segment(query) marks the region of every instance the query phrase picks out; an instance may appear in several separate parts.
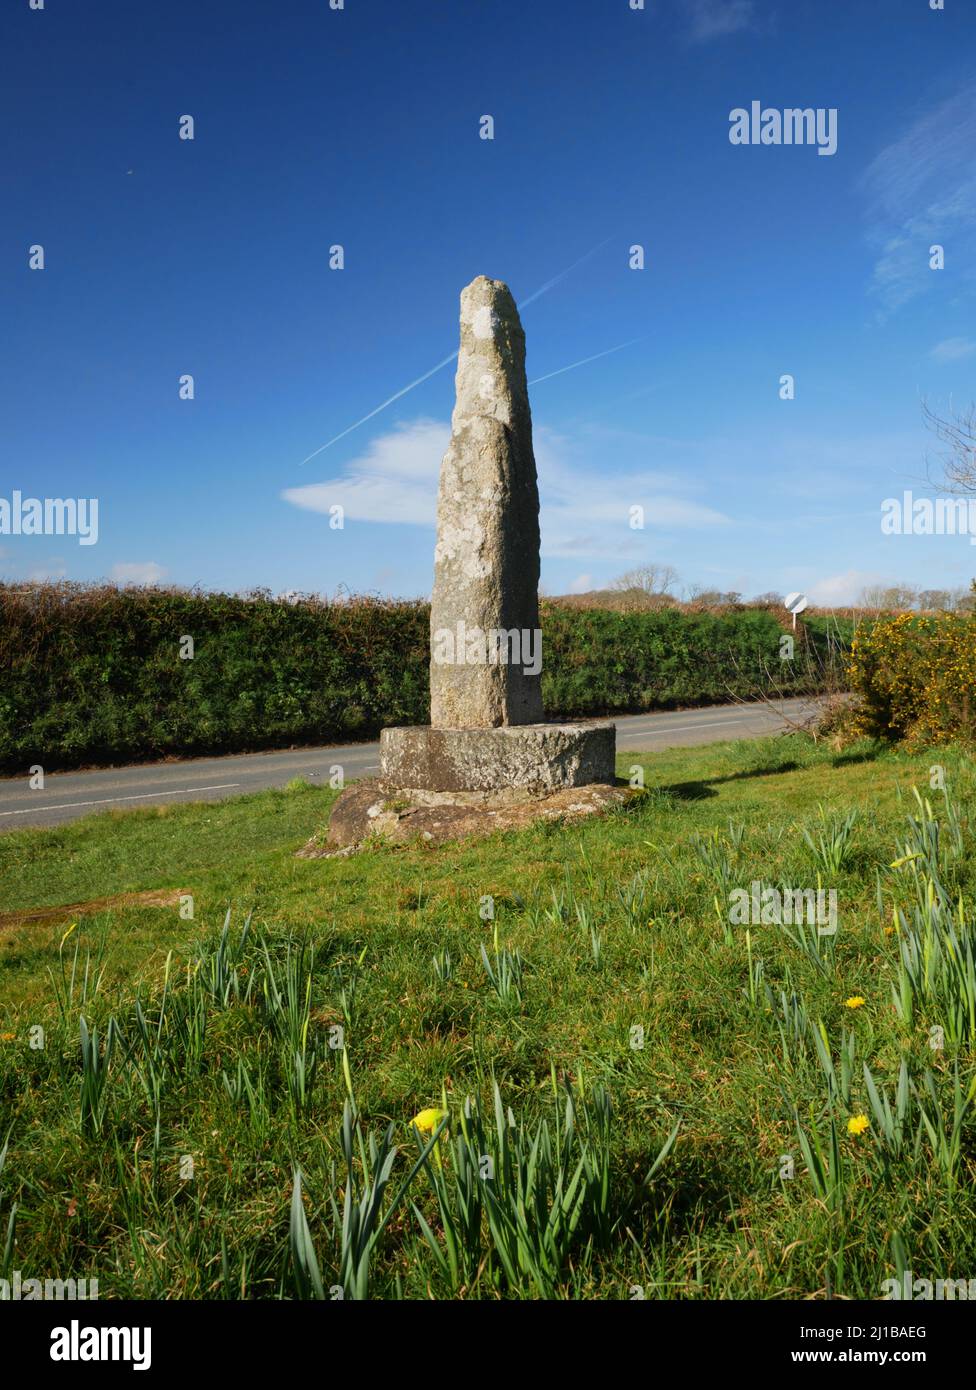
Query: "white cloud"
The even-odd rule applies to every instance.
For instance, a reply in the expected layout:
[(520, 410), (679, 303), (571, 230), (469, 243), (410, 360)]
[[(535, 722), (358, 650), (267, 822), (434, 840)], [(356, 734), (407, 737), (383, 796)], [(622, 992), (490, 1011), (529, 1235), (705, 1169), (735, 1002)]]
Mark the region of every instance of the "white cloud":
[(574, 594), (578, 594), (588, 592), (593, 586), (593, 582), (592, 575), (588, 573), (583, 573), (576, 576), (569, 585), (568, 592)]
[(690, 0), (691, 38), (695, 41), (707, 41), (734, 33), (753, 26), (755, 8), (754, 0)]
[(826, 577), (807, 586), (804, 591), (813, 604), (827, 607), (848, 605), (856, 602), (862, 590), (866, 587), (883, 581), (877, 573), (850, 569), (845, 572)]
[[(729, 518), (685, 495), (695, 490), (689, 482), (645, 468), (627, 473), (608, 473), (604, 461), (606, 450), (601, 448), (599, 464), (592, 462), (592, 440), (582, 437), (574, 442), (540, 425), (534, 431), (541, 504), (542, 554), (549, 556), (587, 556), (617, 558), (640, 552), (639, 536), (665, 528), (700, 528), (727, 524)], [(392, 432), (373, 438), (364, 454), (348, 463), (345, 474), (323, 482), (285, 489), (281, 497), (302, 509), (329, 514), (331, 506), (341, 505), (350, 520), (434, 526), (440, 461), (451, 436), (448, 424), (425, 418), (398, 424)], [(630, 529), (630, 506), (644, 507), (644, 533)], [(650, 452), (653, 440), (643, 446)]]
[(165, 568), (154, 562), (144, 562), (128, 563), (124, 562), (115, 564), (111, 571), (111, 579), (121, 584), (150, 585), (158, 583), (167, 572)]
[(937, 361), (944, 362), (956, 361), (969, 356), (976, 351), (976, 342), (960, 337), (953, 337), (944, 340), (935, 345), (930, 351), (930, 356)]
[(938, 283), (940, 272), (929, 269), (929, 247), (937, 244), (945, 247), (947, 267), (972, 265), (976, 251), (976, 84), (965, 88), (916, 121), (905, 134), (878, 155), (864, 174), (863, 187), (869, 198), (870, 240), (879, 252), (870, 289), (888, 314)]
[(364, 454), (352, 460), (346, 467), (345, 475), (322, 482), (285, 489), (281, 494), (284, 500), (304, 509), (328, 514), (332, 505), (341, 505), (349, 520), (434, 525), (439, 464), (450, 438), (450, 425), (426, 417), (411, 422), (397, 424), (393, 431), (373, 438)]
[[(708, 528), (730, 524), (727, 516), (680, 493), (693, 491), (692, 483), (649, 469), (613, 472), (581, 456), (586, 448), (544, 428), (536, 431), (535, 448), (540, 484), (542, 547), (543, 556), (585, 556), (614, 559), (642, 553), (641, 537), (669, 528), (688, 529)], [(643, 530), (630, 528), (630, 507), (643, 506)]]

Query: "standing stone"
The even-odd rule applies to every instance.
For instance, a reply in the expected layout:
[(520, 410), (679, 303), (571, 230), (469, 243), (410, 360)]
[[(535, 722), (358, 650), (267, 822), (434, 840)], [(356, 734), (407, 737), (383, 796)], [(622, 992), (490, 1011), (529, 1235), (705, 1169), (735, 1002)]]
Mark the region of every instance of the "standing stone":
[(615, 786), (615, 729), (613, 723), (545, 723), (541, 697), (541, 638), (538, 608), (540, 557), (539, 504), (525, 369), (525, 341), (515, 304), (505, 284), (480, 276), (462, 292), (460, 344), (451, 440), (441, 468), (431, 620), (431, 725), (383, 728), (380, 739), (380, 777), (348, 787), (334, 804), (328, 842), (344, 850), (374, 834), (395, 839), (416, 835), (436, 841), (472, 832), (472, 825), (500, 829), (540, 816), (577, 817), (620, 802), (626, 793)]
[[(431, 726), (435, 729), (484, 729), (541, 722), (543, 717), (540, 673), (525, 670), (525, 646), (518, 650), (522, 660), (509, 660), (513, 632), (530, 639), (536, 652), (540, 640), (538, 602), (540, 532), (538, 492), (525, 368), (525, 337), (514, 300), (506, 284), (479, 275), (461, 294), (460, 342), (451, 440), (441, 466), (437, 511), (437, 536), (431, 614)], [(488, 660), (472, 661), (482, 639)]]

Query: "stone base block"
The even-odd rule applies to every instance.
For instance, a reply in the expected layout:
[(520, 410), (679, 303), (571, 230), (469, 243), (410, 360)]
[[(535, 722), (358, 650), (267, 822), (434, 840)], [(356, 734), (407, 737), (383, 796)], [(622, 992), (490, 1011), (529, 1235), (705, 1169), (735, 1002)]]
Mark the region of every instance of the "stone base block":
[(540, 820), (570, 823), (607, 812), (624, 805), (636, 795), (629, 787), (594, 784), (575, 789), (567, 788), (541, 795), (511, 789), (493, 793), (410, 792), (393, 790), (376, 779), (363, 779), (347, 787), (334, 804), (326, 837), (316, 836), (296, 855), (301, 858), (329, 858), (345, 856), (369, 845), (423, 843), (436, 845), (526, 827)]
[(547, 723), (479, 729), (445, 729), (422, 726), (388, 728), (381, 731), (380, 746), (381, 781), (390, 788), (440, 792), (497, 792), (510, 789), (541, 794), (598, 783), (612, 785), (615, 777), (615, 727), (612, 723), (576, 724)]

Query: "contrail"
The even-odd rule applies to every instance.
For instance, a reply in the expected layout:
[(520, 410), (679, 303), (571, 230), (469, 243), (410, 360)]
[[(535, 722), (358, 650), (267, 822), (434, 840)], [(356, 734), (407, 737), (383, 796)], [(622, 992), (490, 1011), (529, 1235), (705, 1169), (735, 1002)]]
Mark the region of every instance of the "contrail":
[[(457, 349), (436, 365), (394, 394), (373, 410), (314, 451), (302, 461), (302, 466), (371, 419), (397, 400), (414, 389), (457, 358)], [(521, 310), (552, 288), (604, 246), (611, 238), (607, 237), (567, 268), (545, 283), (536, 291), (517, 305)], [(571, 370), (568, 367), (560, 370)]]
[(531, 386), (574, 369), (578, 367), (631, 346), (639, 340), (635, 338), (624, 343), (590, 356), (534, 379), (527, 384)]
[(565, 270), (548, 281), (530, 296), (519, 302), (517, 307), (521, 310), (557, 284), (575, 269), (582, 264), (612, 239), (608, 237), (599, 243)]
[(370, 412), (359, 421), (350, 426), (304, 459), (302, 463), (306, 463), (370, 419), (401, 397), (425, 381), (457, 357), (457, 349), (428, 371), (400, 390)]

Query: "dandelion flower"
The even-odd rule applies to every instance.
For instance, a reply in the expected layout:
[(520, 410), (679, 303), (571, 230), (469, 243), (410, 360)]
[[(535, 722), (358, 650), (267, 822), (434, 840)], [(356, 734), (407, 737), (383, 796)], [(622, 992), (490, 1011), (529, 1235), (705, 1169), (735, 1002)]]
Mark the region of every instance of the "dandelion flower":
[(869, 1121), (866, 1115), (862, 1114), (848, 1118), (847, 1127), (848, 1133), (856, 1136), (865, 1132), (869, 1127)]
[(866, 1001), (864, 997), (859, 995), (854, 995), (845, 1000), (845, 1007), (852, 1009), (858, 1008), (864, 1005)]

